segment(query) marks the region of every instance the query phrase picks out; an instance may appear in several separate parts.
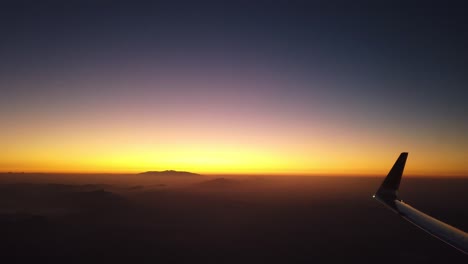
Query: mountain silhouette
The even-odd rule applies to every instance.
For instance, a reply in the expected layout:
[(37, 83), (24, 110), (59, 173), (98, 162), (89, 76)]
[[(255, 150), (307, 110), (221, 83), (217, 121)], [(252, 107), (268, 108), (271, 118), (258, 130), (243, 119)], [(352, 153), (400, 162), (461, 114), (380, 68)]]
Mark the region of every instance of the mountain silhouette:
[(164, 171), (149, 171), (141, 173), (139, 173), (139, 175), (143, 175), (158, 176), (200, 176), (200, 174), (192, 173), (193, 172), (180, 171), (170, 170), (166, 170)]

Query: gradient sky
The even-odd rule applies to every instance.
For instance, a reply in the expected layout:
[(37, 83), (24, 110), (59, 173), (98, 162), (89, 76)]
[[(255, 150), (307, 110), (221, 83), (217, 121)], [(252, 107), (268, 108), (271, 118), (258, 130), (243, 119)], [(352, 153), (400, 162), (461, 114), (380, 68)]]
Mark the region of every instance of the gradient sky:
[(0, 19), (1, 38), (0, 45), (0, 171), (87, 172), (134, 172), (170, 169), (209, 173), (346, 174), (385, 174), (402, 150), (410, 153), (407, 168), (408, 174), (427, 175), (468, 175), (468, 27), (467, 8), (459, 4), (399, 1), (334, 1), (235, 1), (173, 1), (169, 4), (153, 2), (85, 1), (75, 4), (70, 1), (14, 1), (14, 4), (2, 4)]

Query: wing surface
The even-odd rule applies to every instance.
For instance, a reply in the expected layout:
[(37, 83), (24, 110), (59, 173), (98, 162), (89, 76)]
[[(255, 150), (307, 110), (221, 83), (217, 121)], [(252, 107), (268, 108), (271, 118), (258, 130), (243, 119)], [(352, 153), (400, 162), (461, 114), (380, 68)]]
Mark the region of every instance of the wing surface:
[(436, 219), (410, 206), (399, 199), (398, 192), (405, 165), (408, 154), (407, 152), (402, 152), (387, 176), (373, 197), (406, 220), (435, 237), (457, 249), (466, 254), (468, 254), (468, 234), (465, 232)]

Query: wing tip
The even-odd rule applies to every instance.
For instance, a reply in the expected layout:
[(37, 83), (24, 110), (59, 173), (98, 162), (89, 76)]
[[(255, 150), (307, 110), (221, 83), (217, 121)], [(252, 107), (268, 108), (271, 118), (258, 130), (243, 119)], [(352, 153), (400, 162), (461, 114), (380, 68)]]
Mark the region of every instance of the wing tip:
[(394, 200), (398, 200), (398, 191), (403, 173), (406, 162), (408, 156), (408, 152), (401, 152), (399, 156), (393, 166), (377, 191), (372, 197), (387, 204), (392, 204)]

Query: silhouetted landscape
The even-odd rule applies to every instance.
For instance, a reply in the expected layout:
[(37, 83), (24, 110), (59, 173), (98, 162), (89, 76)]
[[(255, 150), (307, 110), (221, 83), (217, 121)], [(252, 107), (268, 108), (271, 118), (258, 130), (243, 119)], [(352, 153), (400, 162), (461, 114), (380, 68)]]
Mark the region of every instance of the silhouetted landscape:
[[(150, 177), (146, 175), (84, 175), (20, 174), (0, 174), (0, 244), (4, 263), (29, 263), (33, 261), (47, 261), (59, 263), (82, 262), (136, 263), (141, 261), (159, 263), (340, 263), (358, 261), (362, 263), (378, 262), (385, 263), (462, 263), (466, 256), (402, 220), (371, 198), (383, 177), (291, 177), (269, 176), (218, 177), (186, 174), (183, 182), (166, 175)], [(419, 209), (463, 230), (468, 230), (468, 213), (466, 209), (468, 178), (405, 178), (402, 183), (401, 197)]]
[(199, 176), (199, 174), (183, 171), (167, 170), (165, 171), (149, 171), (141, 173), (140, 174), (140, 175), (159, 176), (173, 176), (171, 177), (178, 176)]

